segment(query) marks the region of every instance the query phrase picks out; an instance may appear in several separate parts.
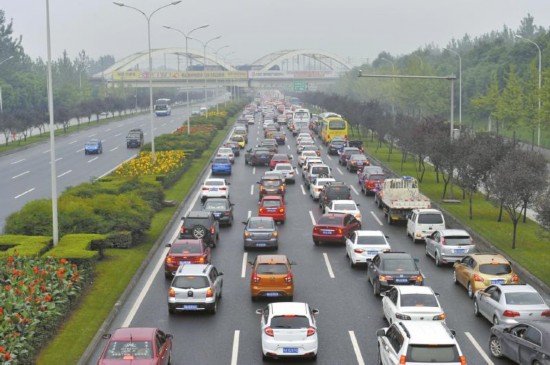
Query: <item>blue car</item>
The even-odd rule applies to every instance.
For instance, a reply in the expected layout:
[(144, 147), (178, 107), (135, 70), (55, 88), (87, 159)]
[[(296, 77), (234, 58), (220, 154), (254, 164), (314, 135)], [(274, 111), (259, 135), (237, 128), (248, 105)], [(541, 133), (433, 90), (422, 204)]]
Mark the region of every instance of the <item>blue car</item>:
[(231, 163), (228, 157), (215, 157), (212, 161), (211, 169), (212, 175), (218, 175), (222, 174), (231, 175), (232, 167)]
[(85, 155), (92, 154), (101, 154), (102, 152), (102, 144), (101, 140), (97, 139), (93, 139), (86, 142), (84, 150), (85, 154)]

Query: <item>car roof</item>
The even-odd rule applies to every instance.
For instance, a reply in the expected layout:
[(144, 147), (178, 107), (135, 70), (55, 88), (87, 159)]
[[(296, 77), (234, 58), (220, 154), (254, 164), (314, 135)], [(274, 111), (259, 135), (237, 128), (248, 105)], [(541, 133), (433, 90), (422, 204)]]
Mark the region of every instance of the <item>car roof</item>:
[(220, 181), (225, 183), (225, 179), (219, 178), (207, 178), (209, 179), (205, 179), (205, 182), (209, 181), (212, 182), (216, 181)]
[(210, 265), (208, 264), (194, 264), (192, 265), (180, 265), (176, 273), (176, 275), (197, 275), (197, 274), (201, 275), (205, 274), (206, 271)]
[(126, 327), (124, 328), (120, 328), (116, 329), (114, 333), (111, 335), (110, 340), (113, 341), (128, 341), (131, 339), (135, 341), (146, 340), (152, 340), (157, 329), (158, 328), (142, 327)]
[(298, 302), (276, 302), (270, 304), (271, 310), (272, 315), (277, 316), (288, 314), (303, 315), (307, 315), (307, 304)]
[(355, 235), (362, 236), (380, 236), (385, 237), (385, 235), (382, 231), (378, 230), (358, 230), (354, 232), (357, 234)]
[(409, 343), (414, 344), (423, 344), (427, 345), (434, 344), (438, 345), (455, 344), (456, 340), (448, 328), (444, 323), (437, 321), (400, 321), (399, 325), (407, 329), (409, 338)]
[(497, 287), (504, 293), (518, 293), (533, 292), (538, 293), (538, 291), (530, 285), (528, 284), (494, 284), (496, 285), (491, 285)]
[(440, 213), (442, 212), (436, 209), (427, 208), (423, 209), (425, 208), (421, 209), (414, 209), (413, 212), (415, 212), (419, 214), (424, 214), (422, 213), (431, 214), (438, 213), (442, 214)]
[(404, 285), (401, 285), (397, 286), (393, 286), (402, 294), (434, 294), (434, 292), (432, 288), (428, 286), (405, 285)]
[(445, 230), (440, 230), (441, 234), (446, 237), (453, 236), (470, 236), (470, 235), (466, 230), (460, 229), (443, 229)]
[(493, 263), (491, 262), (500, 263), (509, 263), (509, 262), (505, 257), (500, 254), (484, 253), (476, 253), (472, 254), (469, 254), (474, 260), (480, 264)]
[(258, 255), (256, 258), (256, 262), (259, 263), (288, 263), (288, 259), (286, 255)]
[(212, 214), (211, 212), (205, 211), (190, 211), (187, 216), (186, 218), (209, 218)]

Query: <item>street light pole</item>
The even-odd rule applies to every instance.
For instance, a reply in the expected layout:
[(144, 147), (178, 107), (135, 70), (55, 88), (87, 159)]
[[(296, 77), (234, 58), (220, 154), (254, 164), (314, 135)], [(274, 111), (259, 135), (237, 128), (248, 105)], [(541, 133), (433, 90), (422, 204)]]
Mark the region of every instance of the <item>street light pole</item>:
[[(222, 46), (215, 51), (216, 64), (218, 64), (218, 54), (220, 50), (230, 47), (230, 45), (225, 45), (223, 46)], [(219, 84), (218, 86), (218, 78), (216, 78), (216, 97), (218, 93)], [(216, 106), (216, 113), (220, 112), (219, 111), (219, 104), (217, 101)]]
[(157, 12), (162, 9), (170, 6), (179, 4), (182, 0), (177, 0), (170, 3), (160, 7), (155, 10), (148, 15), (141, 10), (132, 6), (130, 6), (118, 1), (113, 2), (115, 5), (132, 9), (142, 14), (145, 18), (147, 22), (148, 42), (148, 70), (149, 88), (150, 110), (150, 119), (151, 141), (151, 156), (152, 162), (155, 162), (155, 154), (154, 131), (153, 104), (152, 76), (152, 66), (151, 43), (151, 27), (150, 25), (152, 16)]
[(520, 35), (516, 34), (515, 37), (526, 41), (536, 46), (537, 48), (539, 57), (538, 62), (538, 119), (538, 129), (537, 144), (540, 149), (541, 141), (541, 95), (542, 73), (542, 54), (541, 49), (537, 43)]
[(462, 66), (461, 55), (457, 52), (453, 50), (448, 48), (443, 48), (446, 50), (458, 56), (459, 60), (459, 130), (461, 130), (462, 122)]
[[(195, 28), (186, 33), (179, 29), (174, 28), (169, 26), (163, 26), (167, 29), (173, 30), (181, 34), (185, 37), (186, 61), (186, 72), (188, 72), (190, 66), (188, 48), (188, 40), (193, 38), (189, 37), (194, 31), (205, 28), (209, 26), (209, 24), (205, 24)], [(186, 89), (187, 109), (187, 134), (190, 135), (190, 117), (191, 113), (190, 106), (189, 83), (189, 77), (186, 77), (187, 91)]]

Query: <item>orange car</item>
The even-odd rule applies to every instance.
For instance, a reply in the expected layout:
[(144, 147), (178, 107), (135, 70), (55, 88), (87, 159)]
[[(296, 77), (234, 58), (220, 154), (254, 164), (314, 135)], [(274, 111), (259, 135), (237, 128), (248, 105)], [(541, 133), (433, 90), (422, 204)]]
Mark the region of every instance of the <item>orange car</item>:
[(506, 258), (499, 254), (481, 253), (474, 253), (466, 256), (454, 264), (453, 280), (455, 284), (463, 285), (467, 289), (469, 297), (472, 298), (475, 292), (481, 289), (485, 289), (491, 285), (498, 284), (515, 284), (519, 283), (519, 278), (514, 272), (510, 263)]
[(283, 200), (283, 196), (277, 195), (265, 195), (261, 200), (259, 208), (259, 217), (272, 217), (276, 222), (280, 222), (284, 224), (286, 217), (286, 208)]
[(249, 262), (252, 266), (251, 284), (250, 285), (252, 302), (259, 297), (268, 298), (279, 298), (283, 297), (291, 302), (293, 298), (294, 288), (293, 275), (291, 269), (292, 264), (285, 255), (258, 255), (254, 262)]

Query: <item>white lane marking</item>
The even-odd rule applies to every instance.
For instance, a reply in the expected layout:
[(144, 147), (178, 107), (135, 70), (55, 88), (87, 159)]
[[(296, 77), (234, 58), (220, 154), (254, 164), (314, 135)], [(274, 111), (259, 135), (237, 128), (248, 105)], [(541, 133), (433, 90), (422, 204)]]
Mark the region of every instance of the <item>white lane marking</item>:
[(101, 142), (103, 143), (108, 139), (101, 139)]
[(48, 150), (43, 151), (42, 154), (45, 154), (50, 152), (49, 148)]
[(12, 165), (13, 165), (17, 164), (26, 160), (25, 158), (9, 163)]
[(325, 264), (326, 264), (329, 275), (331, 278), (335, 278), (334, 273), (331, 266), (327, 253), (323, 253)]
[[(56, 162), (63, 159), (62, 157), (55, 159), (55, 163)], [(51, 165), (51, 162), (50, 163)]]
[(354, 186), (351, 186), (351, 188), (356, 195), (359, 195), (358, 191), (356, 190)]
[(111, 152), (117, 150), (119, 147), (118, 146), (114, 148), (109, 150)]
[(155, 131), (159, 128), (156, 127), (152, 129), (154, 130), (152, 131)]
[(231, 365), (237, 365), (238, 357), (239, 340), (240, 332), (239, 330), (235, 330), (233, 342), (232, 354), (231, 361)]
[(108, 132), (112, 130), (113, 129), (110, 128), (106, 129), (106, 132)]
[(247, 219), (250, 219), (252, 212), (249, 210), (247, 215)]
[(70, 142), (67, 144), (71, 145), (78, 142), (78, 140), (75, 140)]
[(76, 153), (80, 153), (80, 152), (84, 151), (84, 148), (82, 148), (78, 150), (77, 149)]
[(309, 211), (309, 214), (313, 225), (317, 224), (316, 223), (316, 221), (314, 216), (312, 212), (313, 211)]
[(290, 151), (291, 148), (290, 145), (287, 145), (287, 147)]
[(72, 172), (72, 170), (69, 170), (57, 176), (57, 178), (59, 178)]
[(253, 167), (252, 175), (253, 174), (254, 175), (256, 171), (256, 167)]
[(373, 211), (370, 212), (371, 214), (377, 222), (379, 225), (383, 226), (383, 224), (380, 220), (375, 214)]
[(91, 159), (86, 162), (90, 163), (98, 159), (98, 157), (95, 157)]
[(357, 360), (358, 365), (365, 365), (365, 363), (360, 350), (354, 331), (348, 331), (352, 344)]
[(117, 133), (119, 134), (115, 134), (114, 137), (117, 137), (121, 135), (121, 133)]
[(93, 137), (97, 134), (91, 134), (89, 135), (87, 136), (89, 137)]
[(470, 340), (476, 349), (484, 359), (485, 360), (487, 365), (494, 365), (494, 364), (479, 344), (469, 332), (465, 332), (466, 337)]
[(303, 184), (300, 184), (301, 192), (302, 190), (303, 195), (307, 195), (306, 194)]
[(26, 195), (26, 194), (31, 192), (35, 190), (35, 188), (32, 188), (14, 197), (14, 199), (17, 199), (22, 196)]
[(12, 179), (15, 179), (29, 173), (30, 171), (28, 171), (28, 170), (24, 172), (19, 174), (12, 177)]
[(251, 185), (250, 194), (251, 195), (253, 195), (254, 191), (254, 185)]
[(326, 157), (330, 160), (332, 160), (332, 158), (328, 153)]
[(247, 263), (248, 253), (246, 252), (243, 253), (242, 267), (241, 274), (241, 278), (245, 278), (246, 276), (246, 270), (248, 262)]
[(337, 171), (342, 175), (343, 175), (343, 173), (339, 167), (337, 167)]

